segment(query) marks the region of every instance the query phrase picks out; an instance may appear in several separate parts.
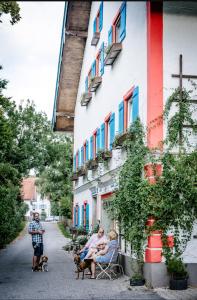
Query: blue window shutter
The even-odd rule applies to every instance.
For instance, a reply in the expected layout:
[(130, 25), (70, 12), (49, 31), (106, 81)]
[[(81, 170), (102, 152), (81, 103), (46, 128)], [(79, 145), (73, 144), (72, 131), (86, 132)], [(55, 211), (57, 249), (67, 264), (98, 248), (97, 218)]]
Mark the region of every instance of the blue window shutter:
[(110, 118), (109, 124), (110, 128), (110, 145), (109, 149), (111, 150), (112, 149), (112, 145), (114, 141), (115, 135), (115, 113), (112, 113), (111, 117)]
[(90, 160), (89, 159), (89, 143), (87, 139), (86, 144), (86, 161)]
[(89, 229), (89, 204), (86, 204), (86, 231), (90, 230)]
[(74, 155), (73, 165), (74, 173), (76, 170), (76, 155)]
[(85, 85), (85, 92), (88, 92), (88, 76), (86, 76)]
[(132, 115), (132, 121), (134, 122), (136, 120), (139, 115), (139, 87), (136, 87), (134, 90), (132, 98), (132, 108), (133, 106)]
[(113, 33), (112, 27), (113, 26), (111, 26), (108, 32), (108, 45), (111, 45), (113, 40), (112, 31)]
[(123, 133), (124, 129), (124, 101), (122, 101), (119, 105), (119, 132), (120, 134)]
[(80, 206), (78, 206), (78, 228), (80, 225)]
[(82, 145), (81, 150), (81, 165), (85, 164), (84, 163), (84, 149)]
[(74, 226), (76, 226), (76, 207), (74, 207)]
[(103, 3), (102, 1), (100, 5), (99, 20), (99, 31), (100, 33), (103, 27)]
[(93, 24), (93, 35), (96, 31), (96, 19), (95, 17)]
[(103, 42), (100, 49), (100, 75), (102, 76), (104, 73), (104, 42)]
[(93, 159), (93, 136), (91, 136), (90, 141), (90, 159)]
[(96, 61), (95, 59), (92, 65), (92, 77), (95, 77), (96, 75)]
[(123, 41), (124, 37), (125, 39), (126, 33), (126, 2), (123, 2), (122, 6), (121, 4), (120, 13), (120, 18), (121, 16), (120, 25), (120, 38), (119, 36), (120, 42)]
[(105, 124), (104, 122), (101, 126), (101, 149), (104, 150), (105, 148)]
[(97, 129), (96, 140), (96, 151), (97, 153), (100, 148), (100, 128)]
[(84, 226), (84, 205), (82, 205), (82, 209), (81, 218), (81, 225)]

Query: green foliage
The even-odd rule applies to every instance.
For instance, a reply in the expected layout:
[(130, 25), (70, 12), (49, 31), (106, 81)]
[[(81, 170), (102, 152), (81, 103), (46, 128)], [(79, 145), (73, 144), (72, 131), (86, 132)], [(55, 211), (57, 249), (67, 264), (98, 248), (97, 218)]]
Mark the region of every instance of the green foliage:
[(20, 13), (19, 15), (20, 9), (20, 8), (17, 2), (15, 1), (1, 1), (0, 4), (0, 23), (2, 22), (1, 17), (3, 13), (8, 14), (10, 14), (11, 18), (10, 23), (13, 25), (18, 22), (21, 18)]
[(62, 233), (66, 238), (71, 238), (71, 235), (68, 230), (65, 226), (66, 225), (62, 222), (58, 222), (58, 226)]
[(187, 277), (188, 275), (186, 268), (181, 258), (172, 257), (167, 263), (167, 270), (169, 274), (170, 274), (173, 279), (183, 279)]
[(80, 245), (84, 246), (87, 242), (88, 241), (87, 237), (83, 235), (78, 235), (80, 236), (77, 236), (76, 240)]
[[(174, 250), (178, 258), (181, 255), (191, 235), (194, 221), (197, 217), (197, 191), (196, 187), (197, 161), (197, 152), (195, 151), (188, 153), (182, 151), (175, 155), (167, 151), (161, 154), (152, 151), (147, 148), (144, 141), (144, 131), (139, 119), (130, 126), (124, 146), (127, 152), (127, 158), (121, 169), (119, 176), (119, 189), (116, 191), (114, 199), (111, 203), (109, 210), (113, 218), (120, 221), (120, 225), (125, 239), (131, 243), (133, 253), (139, 262), (143, 260), (143, 256), (148, 236), (152, 230), (162, 230), (164, 246), (163, 253), (168, 261), (172, 256), (172, 251), (165, 242), (169, 231), (173, 232), (175, 245)], [(150, 184), (144, 175), (144, 167), (146, 163), (151, 163), (154, 167), (158, 163), (162, 164), (163, 168), (162, 176), (158, 177), (156, 174), (156, 168), (153, 170), (156, 180), (155, 184)], [(155, 216), (155, 224), (150, 228), (146, 227), (146, 222), (149, 216)]]
[(58, 136), (56, 135), (50, 144), (52, 156), (52, 160), (48, 162), (47, 167), (40, 174), (39, 178), (36, 183), (42, 196), (46, 196), (50, 198), (52, 207), (52, 214), (57, 215), (61, 215), (71, 219), (72, 193), (72, 183), (71, 179), (72, 175), (72, 142), (68, 137), (61, 135)]
[[(168, 120), (167, 129), (167, 133), (166, 144), (167, 142), (169, 148), (171, 148), (177, 145), (179, 145), (179, 149), (183, 148), (184, 144), (187, 145), (189, 144), (188, 137), (188, 133), (183, 131), (183, 125), (187, 125), (191, 126), (192, 132), (196, 131), (196, 124), (192, 117), (193, 110), (191, 104), (188, 102), (191, 100), (191, 96), (192, 91), (187, 91), (187, 90), (183, 88), (182, 93), (178, 87), (167, 100), (164, 112), (164, 117)], [(169, 117), (171, 108), (174, 103), (176, 111), (175, 114), (171, 117)]]
[[(66, 151), (70, 151), (69, 155), (70, 159), (63, 162), (58, 161), (59, 152), (62, 153), (65, 149), (51, 130), (51, 125), (44, 113), (37, 112), (34, 103), (28, 100), (17, 107), (15, 102), (3, 95), (3, 91), (6, 87), (8, 81), (0, 80), (0, 180), (1, 184), (0, 189), (0, 206), (1, 216), (0, 221), (1, 231), (0, 235), (1, 247), (13, 239), (18, 234), (20, 225), (27, 208), (21, 201), (20, 191), (22, 178), (29, 175), (30, 170), (34, 169), (37, 175), (47, 169), (50, 164), (56, 165), (60, 164), (64, 175), (69, 178), (70, 166), (72, 161), (71, 152), (71, 148), (66, 147)], [(68, 200), (64, 196), (69, 197), (71, 193), (71, 184), (68, 179), (64, 184), (64, 195), (60, 193), (61, 203), (60, 209), (69, 211)], [(56, 174), (56, 187), (61, 189), (62, 185), (58, 186), (61, 175)]]

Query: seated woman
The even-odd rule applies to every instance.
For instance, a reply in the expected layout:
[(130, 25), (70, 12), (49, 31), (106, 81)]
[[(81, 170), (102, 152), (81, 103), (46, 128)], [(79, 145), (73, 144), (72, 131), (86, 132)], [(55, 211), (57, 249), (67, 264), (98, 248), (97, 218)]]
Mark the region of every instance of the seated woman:
[[(89, 259), (92, 258), (91, 265), (92, 276), (89, 278), (94, 279), (95, 279), (96, 262), (97, 263), (109, 263), (113, 254), (113, 258), (112, 262), (116, 261), (118, 254), (118, 247), (117, 234), (115, 230), (111, 230), (109, 233), (109, 241), (105, 247), (106, 248), (102, 249), (96, 253), (92, 255)], [(115, 249), (115, 253), (114, 251)]]

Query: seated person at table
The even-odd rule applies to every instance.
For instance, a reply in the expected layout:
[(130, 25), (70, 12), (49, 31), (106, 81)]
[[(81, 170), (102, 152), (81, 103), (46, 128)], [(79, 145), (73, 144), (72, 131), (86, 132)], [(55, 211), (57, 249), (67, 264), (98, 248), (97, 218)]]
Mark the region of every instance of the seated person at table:
[(92, 235), (88, 241), (85, 245), (80, 251), (80, 256), (81, 260), (83, 260), (91, 248), (92, 249), (96, 249), (99, 244), (107, 243), (107, 239), (105, 235), (104, 234), (104, 230), (101, 226), (98, 231), (98, 233)]
[[(115, 262), (117, 258), (118, 254), (118, 242), (117, 238), (118, 236), (115, 230), (111, 230), (109, 233), (109, 241), (104, 249), (103, 249), (92, 255), (93, 256), (88, 259), (92, 258), (91, 265), (92, 276), (89, 278), (94, 279), (95, 279), (96, 262), (97, 263), (109, 263), (112, 257), (112, 263), (113, 262)], [(112, 254), (113, 255), (113, 259), (112, 256)], [(114, 251), (115, 249), (115, 253)]]

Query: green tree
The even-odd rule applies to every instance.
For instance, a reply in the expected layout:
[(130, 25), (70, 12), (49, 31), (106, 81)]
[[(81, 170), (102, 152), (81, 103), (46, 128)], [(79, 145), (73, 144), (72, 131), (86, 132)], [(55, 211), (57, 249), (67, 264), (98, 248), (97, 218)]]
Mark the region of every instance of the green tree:
[(72, 173), (72, 144), (71, 139), (67, 137), (62, 135), (54, 135), (54, 139), (51, 145), (51, 149), (50, 149), (53, 154), (53, 158), (48, 164), (44, 171), (40, 174), (37, 184), (42, 195), (50, 197), (52, 208), (53, 213), (63, 216), (69, 218), (71, 217), (72, 195), (72, 183), (71, 179)]
[(3, 92), (7, 84), (7, 80), (0, 80), (0, 180), (1, 184), (0, 189), (0, 212), (1, 210), (0, 225), (1, 230), (0, 235), (1, 247), (13, 239), (21, 228), (24, 214), (27, 208), (21, 200), (20, 191), (22, 179), (24, 176), (28, 176), (30, 170), (34, 169), (37, 175), (46, 168), (47, 165), (57, 158), (58, 150), (53, 146), (56, 144), (54, 134), (51, 129), (51, 125), (44, 113), (37, 112), (34, 103), (28, 100), (17, 107), (14, 101), (4, 96)]
[(3, 13), (8, 14), (10, 14), (11, 18), (10, 23), (13, 25), (18, 22), (21, 18), (20, 13), (20, 8), (17, 2), (15, 1), (1, 1), (0, 4), (0, 23), (2, 22), (1, 17)]

